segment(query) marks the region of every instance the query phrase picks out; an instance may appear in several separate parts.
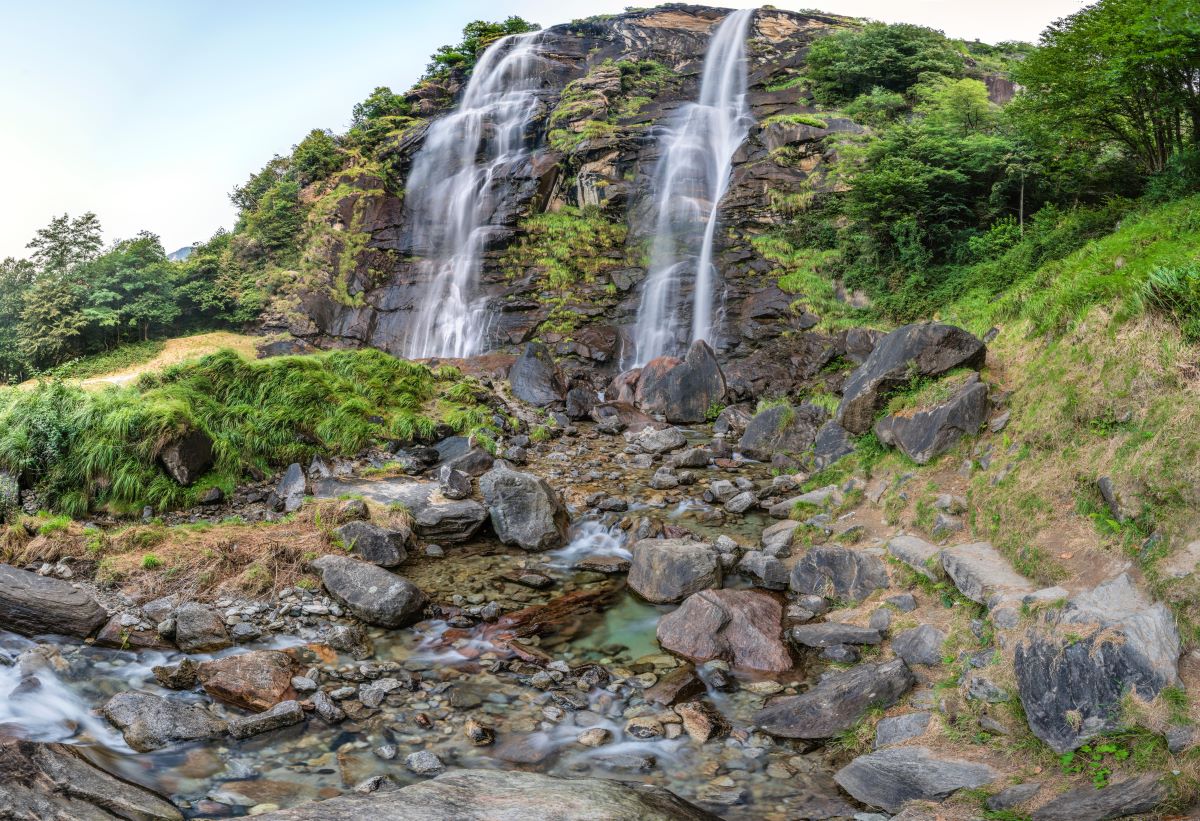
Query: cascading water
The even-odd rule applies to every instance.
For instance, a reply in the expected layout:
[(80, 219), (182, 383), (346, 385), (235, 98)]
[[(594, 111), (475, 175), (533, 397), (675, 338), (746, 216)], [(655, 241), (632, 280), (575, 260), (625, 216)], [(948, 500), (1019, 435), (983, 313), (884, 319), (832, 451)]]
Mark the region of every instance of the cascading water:
[(407, 184), (407, 204), (415, 234), (415, 247), (429, 281), (419, 312), (407, 338), (406, 355), (411, 358), (471, 356), (481, 351), (488, 323), (487, 300), (476, 293), (482, 256), (493, 230), (496, 186), (528, 157), (524, 133), (537, 108), (540, 82), (539, 32), (504, 37), (489, 47), (476, 65), (457, 110), (433, 123), (417, 156)]
[(713, 263), (713, 248), (719, 206), (728, 186), (734, 153), (746, 138), (751, 120), (746, 100), (747, 91), (745, 41), (753, 10), (738, 10), (728, 15), (717, 27), (706, 53), (698, 102), (681, 107), (662, 137), (663, 149), (654, 173), (653, 190), (656, 218), (650, 268), (637, 318), (635, 363), (638, 367), (658, 356), (676, 352), (680, 330), (680, 293), (686, 275), (693, 275), (691, 341), (709, 339), (712, 327), (716, 278)]

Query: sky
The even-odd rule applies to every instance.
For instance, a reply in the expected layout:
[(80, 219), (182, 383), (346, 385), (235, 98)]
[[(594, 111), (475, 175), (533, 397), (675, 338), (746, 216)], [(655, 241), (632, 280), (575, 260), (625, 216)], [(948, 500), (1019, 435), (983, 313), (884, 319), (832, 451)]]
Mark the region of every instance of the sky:
[[(516, 14), (545, 26), (595, 14), (621, 12), (631, 0), (360, 0), (340, 6), (321, 0), (0, 0), (0, 163), (5, 190), (0, 197), (0, 257), (26, 255), (27, 241), (56, 214), (96, 211), (109, 241), (148, 230), (160, 235), (168, 251), (209, 238), (219, 226), (231, 227), (235, 214), (227, 193), (277, 153), (285, 153), (315, 126), (344, 132), (353, 106), (381, 84), (402, 92), (417, 79), (436, 46), (458, 41), (464, 23)], [(773, 3), (778, 8), (810, 8), (892, 22), (912, 22), (940, 29), (950, 36), (992, 42), (1014, 39), (1034, 41), (1047, 23), (1081, 9), (1082, 0), (803, 0)], [(752, 7), (761, 3), (728, 0), (715, 6)]]

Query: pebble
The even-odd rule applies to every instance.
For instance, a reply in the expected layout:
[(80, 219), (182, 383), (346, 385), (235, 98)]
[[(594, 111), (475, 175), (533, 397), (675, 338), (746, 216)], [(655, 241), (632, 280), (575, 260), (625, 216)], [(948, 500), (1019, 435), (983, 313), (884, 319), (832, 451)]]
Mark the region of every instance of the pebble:
[(409, 754), (405, 760), (405, 765), (408, 770), (417, 775), (426, 775), (431, 776), (439, 774), (445, 770), (445, 765), (439, 757), (429, 751), (423, 750)]

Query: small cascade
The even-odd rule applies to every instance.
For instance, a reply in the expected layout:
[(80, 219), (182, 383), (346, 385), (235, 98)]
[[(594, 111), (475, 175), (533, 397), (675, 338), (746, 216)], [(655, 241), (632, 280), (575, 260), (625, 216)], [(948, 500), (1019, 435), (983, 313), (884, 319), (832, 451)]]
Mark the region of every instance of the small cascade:
[(635, 362), (631, 366), (640, 366), (660, 355), (678, 353), (681, 333), (681, 292), (688, 276), (692, 279), (691, 329), (687, 341), (711, 341), (716, 285), (713, 250), (719, 206), (728, 186), (734, 153), (746, 138), (751, 120), (746, 101), (747, 90), (745, 44), (753, 9), (731, 12), (717, 27), (706, 53), (698, 102), (681, 107), (662, 136), (663, 148), (653, 176), (653, 193), (656, 218), (650, 268), (637, 317)]
[(489, 319), (486, 299), (477, 294), (482, 255), (493, 233), (497, 186), (528, 158), (526, 129), (538, 107), (537, 93), (541, 86), (540, 32), (503, 37), (486, 50), (475, 67), (456, 111), (433, 123), (415, 160), (407, 185), (407, 206), (415, 233), (415, 246), (429, 283), (407, 339), (406, 355), (411, 358), (471, 356), (482, 351)]

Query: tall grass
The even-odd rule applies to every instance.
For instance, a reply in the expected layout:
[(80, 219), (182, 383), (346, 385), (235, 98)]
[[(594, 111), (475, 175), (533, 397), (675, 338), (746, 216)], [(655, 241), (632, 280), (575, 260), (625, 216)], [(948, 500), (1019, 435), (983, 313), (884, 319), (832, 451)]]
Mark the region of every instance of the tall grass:
[[(482, 387), (451, 368), (431, 369), (371, 349), (252, 361), (228, 350), (144, 376), (134, 385), (90, 392), (59, 382), (44, 382), (31, 391), (8, 390), (0, 393), (0, 465), (39, 490), (46, 505), (78, 517), (100, 506), (120, 512), (151, 505), (160, 510), (189, 504), (197, 494), (215, 485), (229, 492), (245, 474), (311, 458), (315, 454), (354, 454), (376, 440), (414, 441), (430, 438), (439, 429), (486, 434), (491, 416)], [(166, 444), (194, 428), (206, 432), (214, 442), (215, 466), (191, 488), (182, 488), (163, 471), (157, 460)]]

